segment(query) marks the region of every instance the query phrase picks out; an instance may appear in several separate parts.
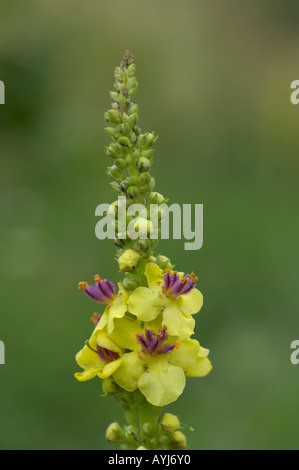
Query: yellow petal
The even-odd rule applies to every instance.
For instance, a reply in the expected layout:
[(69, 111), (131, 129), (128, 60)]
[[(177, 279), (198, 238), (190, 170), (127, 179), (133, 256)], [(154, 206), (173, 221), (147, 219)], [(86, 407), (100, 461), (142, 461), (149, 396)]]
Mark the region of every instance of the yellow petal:
[(163, 299), (157, 295), (150, 289), (146, 287), (139, 287), (133, 291), (128, 300), (128, 308), (129, 312), (135, 315), (139, 320), (146, 321), (150, 321), (155, 319), (158, 315), (163, 307)]
[(142, 333), (141, 327), (139, 321), (133, 318), (125, 316), (123, 318), (115, 320), (115, 326), (113, 330), (110, 335), (111, 339), (119, 346), (124, 349), (139, 350), (139, 348), (135, 333)]
[(98, 330), (96, 333), (96, 341), (99, 346), (103, 348), (107, 349), (116, 353), (120, 356), (122, 355), (122, 349), (114, 342), (110, 338), (105, 330)]
[(113, 378), (118, 385), (128, 391), (133, 391), (137, 389), (138, 385), (138, 381), (140, 377), (144, 370), (144, 365), (143, 361), (139, 358), (138, 353), (134, 352), (123, 354), (122, 358), (122, 362), (118, 369), (113, 373)]
[(184, 389), (186, 380), (185, 375), (182, 369), (167, 362), (165, 358), (159, 357), (161, 358), (153, 358), (148, 364), (148, 368), (141, 376), (138, 383), (138, 387), (143, 394), (150, 403), (156, 406), (164, 406), (176, 400), (180, 396)]
[(186, 376), (195, 377), (203, 377), (207, 375), (212, 369), (212, 365), (210, 361), (207, 357), (198, 357), (194, 366), (187, 371), (186, 372)]
[(98, 368), (92, 368), (90, 369), (85, 370), (82, 372), (78, 372), (74, 374), (75, 378), (79, 381), (81, 382), (89, 380), (93, 378), (99, 374), (102, 369)]
[(182, 340), (188, 339), (194, 332), (195, 321), (191, 315), (187, 313), (182, 312), (178, 307), (176, 301), (168, 300), (167, 306), (163, 312), (163, 322), (167, 325), (168, 329), (167, 331), (169, 335), (174, 336), (178, 336)]
[(180, 309), (184, 312), (191, 314), (195, 314), (196, 313), (202, 308), (203, 302), (203, 296), (201, 292), (197, 289), (194, 289), (187, 294), (180, 295), (179, 302)]
[(120, 358), (105, 365), (105, 366), (100, 372), (99, 370), (98, 376), (102, 379), (104, 379), (108, 377), (116, 371), (119, 367), (122, 361), (122, 357), (120, 357)]
[(163, 276), (163, 272), (159, 267), (157, 264), (151, 262), (146, 265), (145, 272), (148, 281), (148, 285), (152, 290), (156, 291), (160, 284), (161, 282), (162, 284), (164, 280)]

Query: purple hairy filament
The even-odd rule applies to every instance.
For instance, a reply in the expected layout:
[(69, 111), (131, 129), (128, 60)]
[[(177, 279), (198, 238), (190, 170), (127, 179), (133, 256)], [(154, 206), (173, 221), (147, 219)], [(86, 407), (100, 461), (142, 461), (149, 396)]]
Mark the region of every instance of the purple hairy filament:
[(167, 326), (165, 325), (156, 333), (149, 328), (149, 327), (145, 329), (145, 334), (134, 333), (138, 342), (141, 347), (141, 352), (146, 356), (152, 356), (158, 354), (165, 354), (180, 346), (179, 340), (174, 343), (165, 343), (168, 335), (167, 332)]
[(95, 286), (89, 285), (85, 282), (80, 282), (78, 286), (81, 289), (92, 299), (97, 302), (109, 304), (114, 300), (115, 296), (115, 288), (114, 284), (110, 281), (106, 279), (101, 279), (98, 275), (94, 275), (95, 282)]
[(189, 293), (195, 286), (198, 279), (193, 273), (184, 275), (181, 279), (177, 271), (172, 271), (167, 269), (164, 276), (164, 282), (163, 291), (165, 295), (175, 298), (180, 295)]
[(88, 341), (86, 341), (85, 345), (89, 347), (89, 349), (90, 349), (97, 354), (100, 359), (107, 364), (116, 360), (120, 357), (119, 354), (113, 351), (102, 347), (98, 345), (96, 346), (96, 350), (91, 347)]

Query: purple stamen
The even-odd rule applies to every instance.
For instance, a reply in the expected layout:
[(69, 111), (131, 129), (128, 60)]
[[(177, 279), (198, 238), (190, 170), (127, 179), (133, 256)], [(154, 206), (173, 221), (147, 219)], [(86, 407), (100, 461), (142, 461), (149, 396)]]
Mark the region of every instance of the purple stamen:
[(109, 363), (113, 361), (114, 361), (119, 358), (119, 354), (115, 352), (105, 348), (100, 347), (102, 346), (97, 345), (97, 351), (96, 351), (100, 359), (104, 361), (102, 362)]
[(147, 327), (145, 331), (145, 335), (140, 334), (136, 333), (136, 338), (141, 347), (141, 352), (146, 356), (152, 356), (155, 354), (165, 354), (171, 351), (179, 346), (178, 342), (174, 343), (170, 343), (164, 344), (166, 340), (168, 335), (166, 331), (168, 327), (164, 326), (162, 330), (161, 328), (158, 333), (156, 333), (148, 328)]
[(166, 296), (174, 297), (174, 298), (180, 295), (186, 294), (190, 292), (195, 286), (198, 277), (193, 277), (195, 273), (187, 274), (180, 279), (177, 271), (171, 272), (170, 270), (166, 270), (164, 277), (164, 285), (163, 289)]
[(96, 282), (94, 286), (88, 284), (84, 282), (79, 283), (79, 288), (83, 289), (86, 295), (87, 295), (93, 300), (102, 303), (110, 303), (114, 299), (115, 293), (115, 287), (112, 282), (105, 279), (101, 279), (99, 276), (95, 276)]

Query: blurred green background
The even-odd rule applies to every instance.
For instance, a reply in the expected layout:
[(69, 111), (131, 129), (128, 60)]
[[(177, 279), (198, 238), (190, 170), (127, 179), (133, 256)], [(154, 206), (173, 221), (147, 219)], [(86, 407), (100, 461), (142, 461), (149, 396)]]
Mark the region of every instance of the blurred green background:
[(204, 245), (200, 251), (184, 251), (184, 240), (160, 242), (159, 250), (170, 257), (180, 271), (196, 271), (206, 304), (197, 316), (196, 338), (210, 350), (214, 371), (205, 379), (188, 379), (186, 389), (177, 402), (168, 406), (167, 411), (179, 414), (182, 422), (194, 427), (196, 432), (186, 432), (190, 449), (298, 449), (297, 426), (299, 418), (299, 367), (290, 363), (290, 342), (299, 338), (298, 285), (298, 233), (299, 107), (290, 103), (290, 83), (299, 78), (299, 1), (251, 0), (163, 0), (131, 0), (88, 0), (0, 1), (0, 78), (6, 85), (6, 104), (0, 107), (0, 186), (1, 300), (0, 337), (6, 348), (6, 364), (0, 367), (0, 449), (111, 449), (103, 433), (112, 420), (123, 422), (121, 409), (113, 398), (101, 398), (101, 380), (78, 383), (72, 375), (78, 370), (74, 357), (93, 329), (89, 319), (97, 307), (77, 289), (78, 281), (91, 281), (96, 273), (116, 281), (120, 278), (111, 240), (99, 241), (94, 234), (96, 205), (116, 199), (105, 173), (108, 162), (103, 150), (109, 139), (104, 132), (103, 113), (109, 108), (114, 69), (128, 47), (135, 56), (139, 88), (136, 99), (140, 107), (140, 126), (160, 136), (155, 148), (154, 174), (158, 190), (173, 202), (204, 204)]

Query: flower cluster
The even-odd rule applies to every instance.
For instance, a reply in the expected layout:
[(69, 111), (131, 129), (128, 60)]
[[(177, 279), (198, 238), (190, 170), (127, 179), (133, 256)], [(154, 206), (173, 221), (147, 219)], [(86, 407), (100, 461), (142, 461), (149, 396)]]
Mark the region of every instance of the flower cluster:
[(75, 374), (77, 380), (84, 381), (97, 376), (104, 379), (110, 376), (117, 385), (128, 392), (139, 390), (152, 405), (163, 406), (175, 401), (183, 392), (186, 381), (186, 376), (199, 377), (205, 376), (211, 369), (211, 364), (208, 358), (208, 350), (200, 346), (197, 340), (191, 338), (194, 332), (195, 321), (193, 315), (201, 309), (203, 302), (202, 293), (195, 287), (197, 279), (193, 274), (188, 275), (167, 269), (163, 271), (156, 263), (150, 262), (144, 268), (148, 286), (140, 286), (129, 293), (120, 282), (117, 294), (112, 282), (95, 275), (95, 286), (79, 282), (79, 286), (92, 300), (107, 305), (103, 313), (92, 317), (96, 325), (88, 341), (75, 358), (84, 371)]
[[(103, 306), (100, 312), (95, 312), (91, 319), (95, 326), (90, 337), (75, 357), (81, 371), (74, 374), (78, 381), (85, 381), (97, 377), (101, 378), (105, 395), (114, 395), (123, 407), (128, 424), (124, 429), (114, 422), (107, 430), (107, 439), (112, 442), (118, 442), (123, 449), (160, 448), (177, 449), (186, 447), (186, 441), (177, 418), (167, 414), (161, 415), (161, 407), (173, 402), (182, 394), (186, 384), (186, 377), (203, 377), (209, 373), (212, 366), (208, 357), (209, 351), (200, 345), (193, 337), (195, 324), (194, 316), (203, 306), (203, 296), (197, 287), (198, 279), (193, 272), (189, 274), (177, 271), (166, 256), (161, 255), (154, 257), (153, 251), (158, 241), (149, 238), (150, 222), (144, 217), (137, 219), (136, 226), (144, 231), (145, 237), (134, 239), (119, 237), (118, 203), (112, 203), (109, 209), (116, 215), (115, 232), (119, 270), (125, 277), (116, 287), (110, 280), (95, 275), (93, 285), (81, 281), (78, 286), (89, 298)], [(162, 204), (166, 199), (160, 194), (153, 191), (155, 182), (149, 171), (153, 160), (153, 144), (156, 140), (154, 133), (142, 133), (138, 125), (138, 107), (132, 100), (137, 88), (134, 60), (131, 53), (127, 50), (121, 64), (115, 71), (115, 91), (111, 92), (113, 102), (112, 109), (105, 114), (105, 119), (109, 126), (106, 130), (114, 141), (106, 148), (106, 154), (114, 159), (114, 164), (108, 168), (108, 175), (113, 179), (112, 186), (116, 192), (126, 196), (126, 205), (141, 202), (149, 208), (151, 204)]]

